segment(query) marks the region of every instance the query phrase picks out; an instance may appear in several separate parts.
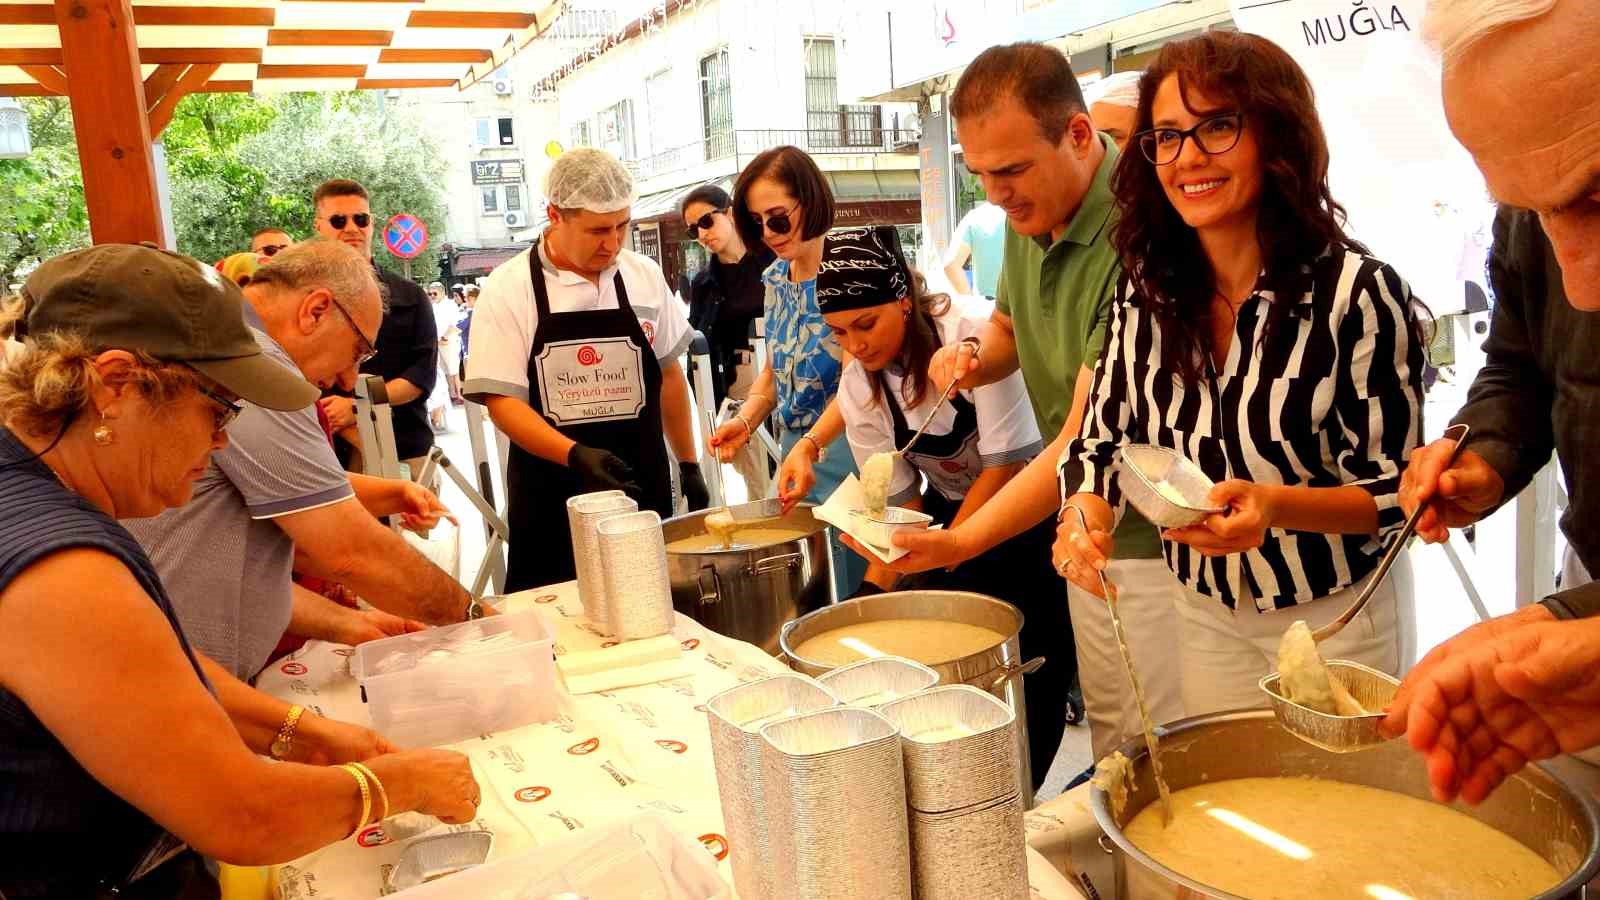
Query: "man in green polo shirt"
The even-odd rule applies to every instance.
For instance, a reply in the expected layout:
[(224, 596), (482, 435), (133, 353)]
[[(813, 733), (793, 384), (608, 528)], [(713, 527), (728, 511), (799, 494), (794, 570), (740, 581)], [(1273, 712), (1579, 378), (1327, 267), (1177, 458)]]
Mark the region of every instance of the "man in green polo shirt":
[[(1057, 512), (1062, 502), (1054, 473), (1060, 453), (1079, 431), (1121, 269), (1110, 236), (1117, 217), (1109, 182), (1119, 154), (1113, 141), (1095, 130), (1069, 62), (1059, 51), (1035, 42), (989, 48), (967, 67), (955, 90), (950, 107), (968, 167), (981, 178), (990, 201), (1006, 209), (1008, 224), (995, 313), (976, 338), (939, 351), (929, 365), (933, 383), (975, 387), (1002, 379), (1021, 366), (1041, 433), (1055, 438), (1052, 445), (975, 514), (952, 530), (897, 535), (896, 543), (912, 552), (894, 567), (907, 572), (949, 566), (974, 557)], [(1161, 723), (1181, 717), (1173, 601), (1176, 583), (1164, 563), (1156, 530), (1130, 509), (1115, 534), (1117, 556), (1106, 573), (1119, 591), (1119, 608), (1154, 721)], [(1139, 714), (1103, 601), (1066, 583), (1078, 664), (1096, 759), (1141, 733)]]

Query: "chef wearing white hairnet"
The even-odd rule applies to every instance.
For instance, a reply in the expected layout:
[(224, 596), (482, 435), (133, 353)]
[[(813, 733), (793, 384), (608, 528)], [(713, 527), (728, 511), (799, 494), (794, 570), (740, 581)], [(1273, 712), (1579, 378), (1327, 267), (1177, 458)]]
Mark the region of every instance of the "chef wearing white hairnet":
[(487, 279), (475, 310), (463, 393), (485, 405), (494, 423), (513, 441), (507, 476), (510, 536), (507, 592), (573, 579), (575, 575), (565, 503), (572, 495), (618, 488), (663, 517), (671, 516), (672, 492), (665, 434), (678, 460), (685, 494), (693, 510), (707, 505), (707, 492), (696, 462), (688, 385), (678, 359), (692, 339), (685, 308), (672, 298), (657, 262), (623, 247), (635, 198), (632, 177), (617, 159), (601, 150), (578, 147), (558, 157), (545, 179), (550, 224), (530, 249), (496, 268)]

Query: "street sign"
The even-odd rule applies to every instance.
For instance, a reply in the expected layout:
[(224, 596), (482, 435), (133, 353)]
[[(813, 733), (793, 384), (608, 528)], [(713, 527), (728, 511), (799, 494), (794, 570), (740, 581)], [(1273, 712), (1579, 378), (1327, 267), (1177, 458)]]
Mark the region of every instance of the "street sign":
[(522, 160), (492, 159), (494, 160), (476, 160), (470, 161), (472, 179), (473, 185), (520, 184), (524, 179), (524, 165)]
[(391, 217), (384, 230), (384, 245), (394, 256), (407, 260), (415, 258), (427, 248), (428, 232), (421, 220), (408, 213), (401, 213)]

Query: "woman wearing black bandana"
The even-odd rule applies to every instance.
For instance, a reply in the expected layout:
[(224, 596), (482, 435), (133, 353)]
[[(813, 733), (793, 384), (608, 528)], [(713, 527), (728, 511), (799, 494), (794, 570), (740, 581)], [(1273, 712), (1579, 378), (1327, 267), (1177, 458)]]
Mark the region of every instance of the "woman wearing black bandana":
[[(843, 371), (837, 399), (850, 447), (859, 467), (873, 454), (902, 448), (937, 403), (943, 386), (929, 383), (927, 361), (939, 347), (973, 334), (988, 315), (981, 300), (960, 308), (946, 295), (928, 296), (920, 277), (906, 265), (893, 227), (833, 231), (826, 236), (816, 287), (819, 307), (830, 329), (853, 359)], [(1020, 372), (992, 385), (954, 392), (916, 445), (896, 462), (888, 493), (890, 505), (923, 510), (947, 528), (969, 517), (1044, 448)], [(1021, 636), (1023, 657), (1045, 656), (1047, 665), (1025, 679), (1035, 787), (1043, 781), (1058, 748), (1067, 713), (1067, 692), (1076, 667), (1070, 644), (1070, 622), (1060, 581), (1051, 568), (1052, 527), (1048, 521), (952, 570), (901, 577), (854, 545), (869, 561), (866, 590), (933, 588), (976, 591), (1009, 601), (1023, 611), (1027, 622)]]

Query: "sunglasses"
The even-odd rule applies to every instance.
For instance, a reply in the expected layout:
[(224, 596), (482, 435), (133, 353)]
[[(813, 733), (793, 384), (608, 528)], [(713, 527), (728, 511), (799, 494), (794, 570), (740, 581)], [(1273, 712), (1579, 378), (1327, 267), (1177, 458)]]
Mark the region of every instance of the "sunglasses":
[(278, 245), (266, 245), (260, 248), (259, 254), (269, 257), (275, 256), (277, 252), (287, 248), (289, 244), (282, 244)]
[(326, 219), (335, 230), (343, 230), (348, 222), (353, 221), (358, 228), (365, 229), (369, 227), (372, 221), (371, 213), (357, 213), (348, 216), (341, 213), (328, 215)]
[(787, 211), (764, 219), (760, 214), (750, 213), (750, 220), (758, 229), (765, 228), (778, 235), (788, 234), (793, 228), (791, 217), (799, 207), (798, 203)]
[(244, 406), (242, 402), (229, 400), (203, 386), (196, 386), (199, 392), (219, 407), (215, 415), (214, 429), (218, 432), (224, 431), (242, 413)]
[(714, 210), (703, 215), (693, 222), (688, 225), (687, 230), (691, 239), (698, 239), (700, 230), (708, 230), (713, 226), (714, 220), (714, 216), (719, 212), (726, 212), (725, 208), (724, 210)]

